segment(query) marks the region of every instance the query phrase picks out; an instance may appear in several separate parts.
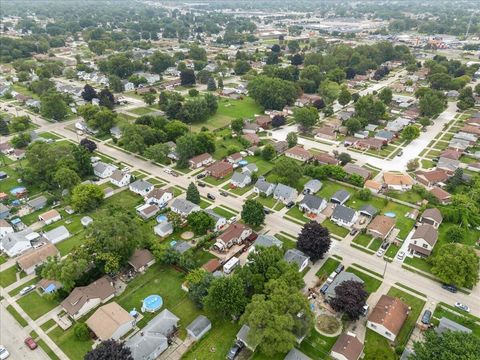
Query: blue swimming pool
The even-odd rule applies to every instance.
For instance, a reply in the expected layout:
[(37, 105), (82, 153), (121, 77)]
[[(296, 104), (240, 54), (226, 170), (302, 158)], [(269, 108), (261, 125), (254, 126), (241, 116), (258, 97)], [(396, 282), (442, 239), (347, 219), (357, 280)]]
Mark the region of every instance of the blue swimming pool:
[(162, 307), (163, 303), (163, 298), (159, 295), (150, 295), (143, 300), (142, 307), (142, 312), (154, 312), (158, 310)]
[(10, 193), (13, 195), (18, 195), (16, 194), (21, 193), (25, 191), (27, 189), (24, 187), (16, 187), (12, 189), (11, 188)]
[(386, 211), (385, 216), (392, 218), (395, 218), (396, 216), (397, 215), (393, 212), (387, 212)]
[(158, 223), (166, 222), (168, 220), (167, 217), (168, 216), (162, 215), (158, 215), (156, 219)]

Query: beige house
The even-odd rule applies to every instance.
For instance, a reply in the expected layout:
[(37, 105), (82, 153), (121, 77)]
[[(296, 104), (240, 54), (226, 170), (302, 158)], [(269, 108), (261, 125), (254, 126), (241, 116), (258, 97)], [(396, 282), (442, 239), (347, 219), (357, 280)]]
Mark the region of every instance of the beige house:
[(301, 146), (298, 145), (289, 149), (285, 152), (285, 156), (304, 162), (309, 161), (312, 157), (312, 156), (309, 151), (308, 151)]
[(26, 252), (19, 257), (18, 256), (17, 263), (18, 265), (27, 275), (34, 274), (36, 268), (44, 263), (51, 257), (58, 257), (59, 253), (58, 249), (52, 243), (48, 243), (36, 249), (31, 249)]
[(429, 256), (431, 253), (438, 239), (438, 231), (433, 225), (427, 224), (421, 224), (415, 231), (411, 238), (410, 243), (408, 248), (410, 252), (414, 255), (419, 256)]
[(135, 319), (125, 310), (115, 302), (111, 302), (98, 308), (90, 318), (86, 322), (87, 325), (102, 342), (109, 339), (118, 340), (135, 326)]
[(60, 214), (57, 210), (53, 209), (52, 209), (38, 216), (39, 221), (41, 221), (46, 225), (48, 225), (60, 220), (61, 220), (61, 216)]
[(377, 215), (370, 223), (367, 227), (367, 234), (368, 234), (376, 238), (380, 238), (380, 239), (384, 240), (388, 237), (395, 226), (395, 221), (393, 218), (382, 215)]
[(369, 316), (367, 322), (367, 328), (372, 330), (391, 341), (395, 340), (407, 318), (409, 313), (409, 307), (399, 299), (385, 295), (382, 295)]

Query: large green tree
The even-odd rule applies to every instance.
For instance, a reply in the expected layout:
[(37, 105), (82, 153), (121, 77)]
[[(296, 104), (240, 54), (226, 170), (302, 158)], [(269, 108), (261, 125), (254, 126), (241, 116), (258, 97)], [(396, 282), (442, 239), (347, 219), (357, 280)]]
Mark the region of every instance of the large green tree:
[(248, 199), (244, 204), (242, 209), (241, 216), (245, 223), (252, 226), (260, 226), (263, 222), (265, 218), (264, 210), (263, 209), (263, 205), (259, 202), (252, 199)]
[(413, 347), (414, 353), (409, 356), (409, 359), (414, 360), (455, 360), (459, 359), (470, 360), (478, 359), (480, 352), (480, 338), (474, 333), (466, 333), (458, 331), (447, 331), (440, 334), (433, 330), (430, 330), (424, 333), (424, 338), (420, 341), (415, 341)]
[(277, 162), (274, 167), (273, 172), (278, 178), (280, 182), (290, 186), (295, 187), (297, 184), (303, 173), (303, 169), (299, 163), (293, 159), (284, 157)]
[(438, 277), (442, 281), (449, 284), (453, 284), (460, 287), (472, 287), (477, 284), (479, 277), (479, 269), (480, 259), (473, 248), (471, 247), (459, 244), (452, 243), (443, 245), (432, 259), (432, 273)]
[(191, 202), (195, 204), (200, 204), (201, 198), (200, 199), (200, 194), (197, 187), (196, 186), (192, 181), (188, 186), (186, 194), (186, 199)]
[(316, 123), (318, 119), (318, 112), (316, 108), (312, 107), (301, 107), (303, 108), (298, 108), (294, 110), (294, 118), (296, 122), (299, 126), (302, 132), (309, 132)]
[(221, 277), (213, 280), (209, 289), (208, 294), (204, 299), (204, 306), (207, 311), (214, 316), (226, 319), (238, 318), (243, 312), (248, 301), (245, 293), (244, 286), (241, 280), (238, 276), (233, 275), (228, 277)]
[(298, 90), (294, 83), (285, 80), (263, 76), (257, 76), (248, 83), (248, 88), (249, 94), (252, 98), (266, 109), (282, 110), (284, 106), (293, 104), (298, 95)]
[(63, 120), (67, 116), (68, 112), (68, 107), (64, 100), (64, 97), (60, 94), (56, 92), (49, 92), (41, 97), (40, 113), (45, 117), (49, 119), (58, 120)]
[(103, 202), (104, 198), (104, 194), (102, 189), (100, 186), (93, 184), (79, 184), (73, 188), (72, 193), (71, 199), (72, 207), (78, 212), (86, 212), (91, 211), (95, 209)]
[(420, 136), (420, 130), (417, 126), (413, 125), (408, 125), (402, 130), (401, 135), (402, 140), (409, 142), (410, 142)]
[(212, 230), (215, 226), (215, 222), (211, 216), (204, 211), (198, 211), (192, 213), (188, 215), (187, 220), (188, 224), (189, 224), (196, 235), (202, 235), (206, 234), (208, 230)]

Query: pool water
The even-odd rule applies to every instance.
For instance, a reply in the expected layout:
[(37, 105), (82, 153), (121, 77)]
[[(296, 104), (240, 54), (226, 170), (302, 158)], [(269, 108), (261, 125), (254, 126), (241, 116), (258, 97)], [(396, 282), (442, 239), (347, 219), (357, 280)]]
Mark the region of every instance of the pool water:
[(16, 187), (12, 189), (11, 188), (10, 193), (13, 195), (18, 195), (16, 194), (21, 193), (25, 191), (27, 189), (24, 187)]
[(158, 215), (156, 219), (158, 223), (166, 222), (167, 220), (167, 216), (163, 215)]
[(142, 307), (142, 312), (154, 312), (158, 310), (162, 307), (163, 303), (163, 298), (159, 295), (150, 295), (143, 300)]
[(397, 215), (393, 212), (387, 212), (386, 211), (385, 216), (392, 218), (395, 218), (396, 216)]

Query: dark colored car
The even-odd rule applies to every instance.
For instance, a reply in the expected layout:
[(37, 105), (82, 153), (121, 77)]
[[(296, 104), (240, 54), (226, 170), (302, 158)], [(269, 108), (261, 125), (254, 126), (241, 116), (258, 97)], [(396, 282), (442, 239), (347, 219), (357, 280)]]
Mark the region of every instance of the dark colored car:
[(228, 193), (224, 191), (221, 191), (220, 194), (221, 195), (225, 197), (228, 197)]
[(232, 360), (235, 359), (240, 352), (244, 346), (243, 342), (237, 341), (235, 343), (230, 349), (226, 357), (228, 360)]
[(205, 173), (201, 173), (196, 176), (197, 179), (201, 179), (205, 177), (207, 175)]
[(432, 312), (429, 310), (425, 310), (425, 311), (422, 317), (421, 322), (426, 325), (429, 325), (431, 320)]
[(384, 242), (383, 244), (382, 242), (381, 248), (385, 250), (388, 248), (389, 244), (388, 242)]
[(24, 342), (27, 345), (29, 349), (33, 350), (37, 348), (38, 347), (37, 343), (32, 339), (34, 338), (29, 337), (25, 339)]
[(442, 287), (444, 289), (450, 292), (455, 293), (457, 292), (457, 290), (456, 286), (447, 284), (443, 284)]
[(205, 187), (206, 186), (205, 183), (201, 182), (198, 182), (197, 185), (201, 187)]
[(358, 230), (357, 229), (353, 229), (350, 231), (350, 235), (352, 235), (352, 236), (357, 234)]
[(264, 207), (263, 210), (264, 214), (270, 214), (270, 210), (268, 208)]
[(289, 209), (291, 208), (296, 204), (292, 201), (291, 201), (286, 205), (286, 209), (287, 207)]
[(341, 264), (339, 265), (338, 266), (335, 271), (337, 274), (344, 270), (345, 266)]
[(211, 200), (215, 200), (215, 196), (213, 194), (209, 193), (207, 194), (207, 198)]
[(328, 284), (324, 284), (320, 289), (320, 293), (325, 294), (329, 286)]

